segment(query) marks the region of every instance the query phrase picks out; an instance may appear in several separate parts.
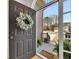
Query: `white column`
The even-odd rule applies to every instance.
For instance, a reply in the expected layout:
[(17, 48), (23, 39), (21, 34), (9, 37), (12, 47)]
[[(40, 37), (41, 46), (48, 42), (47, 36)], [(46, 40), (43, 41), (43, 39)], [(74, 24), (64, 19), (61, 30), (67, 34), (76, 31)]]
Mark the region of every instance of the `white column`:
[(59, 13), (58, 18), (59, 25), (58, 26), (59, 34), (58, 32), (59, 36), (58, 34), (59, 38), (59, 59), (63, 59), (63, 0), (59, 0), (58, 6), (59, 10), (58, 8)]
[(37, 38), (41, 37), (41, 34), (43, 29), (42, 25), (43, 27), (43, 10), (39, 10), (41, 11), (37, 11), (36, 14), (36, 53), (37, 51)]

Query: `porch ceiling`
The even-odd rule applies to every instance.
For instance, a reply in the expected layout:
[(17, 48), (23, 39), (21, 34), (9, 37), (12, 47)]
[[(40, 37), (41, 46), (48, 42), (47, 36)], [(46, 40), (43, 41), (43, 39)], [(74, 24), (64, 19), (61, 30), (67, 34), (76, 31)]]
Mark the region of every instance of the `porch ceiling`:
[(14, 0), (16, 1), (29, 7), (37, 11), (38, 10), (45, 6), (52, 1), (53, 2), (55, 0)]
[(37, 0), (37, 3), (40, 7), (45, 5), (45, 4), (44, 0)]

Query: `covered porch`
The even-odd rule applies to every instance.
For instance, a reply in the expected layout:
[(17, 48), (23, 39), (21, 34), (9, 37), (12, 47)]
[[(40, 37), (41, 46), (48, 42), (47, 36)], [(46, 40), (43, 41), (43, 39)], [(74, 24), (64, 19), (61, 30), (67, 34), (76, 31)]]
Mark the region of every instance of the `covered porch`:
[[(65, 11), (63, 11), (64, 9), (63, 3), (67, 1), (65, 0), (14, 0), (16, 1), (26, 6), (27, 6), (32, 9), (36, 12), (36, 21), (35, 19), (36, 23), (36, 33), (35, 31), (36, 35), (36, 45), (33, 45), (37, 47), (33, 49), (37, 49), (33, 51), (37, 53), (36, 54), (35, 56), (30, 58), (31, 59), (64, 59), (63, 55), (64, 57), (64, 52), (68, 52), (69, 51), (65, 51), (63, 50), (64, 44), (63, 43), (65, 38), (64, 37), (63, 22), (63, 17), (64, 19), (63, 14), (66, 14), (72, 12), (70, 11), (63, 12)], [(54, 13), (54, 11), (57, 10), (57, 13), (56, 14), (52, 14), (52, 16), (46, 16), (44, 15), (44, 11), (51, 6), (54, 6), (56, 4), (57, 5), (55, 10), (53, 8), (51, 12), (52, 13)], [(65, 29), (68, 29), (64, 31), (67, 31), (69, 34), (69, 25), (68, 27), (67, 25), (68, 28)], [(54, 49), (57, 48), (58, 49), (55, 53)], [(31, 14), (32, 15), (30, 11), (29, 14)], [(28, 42), (32, 43), (29, 41), (28, 41)], [(28, 32), (31, 33), (33, 32)], [(69, 39), (70, 41), (70, 38)]]

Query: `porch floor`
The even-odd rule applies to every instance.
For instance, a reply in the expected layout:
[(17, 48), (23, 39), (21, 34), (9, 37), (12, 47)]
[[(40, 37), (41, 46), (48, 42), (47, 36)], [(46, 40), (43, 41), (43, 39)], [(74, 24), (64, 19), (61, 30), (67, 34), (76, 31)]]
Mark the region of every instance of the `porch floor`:
[(40, 57), (36, 55), (33, 57), (29, 59), (43, 59), (41, 58)]
[(48, 51), (48, 52), (53, 54), (53, 50), (55, 46), (53, 44), (49, 43), (44, 43), (39, 47), (37, 49), (38, 54), (39, 53), (43, 50)]

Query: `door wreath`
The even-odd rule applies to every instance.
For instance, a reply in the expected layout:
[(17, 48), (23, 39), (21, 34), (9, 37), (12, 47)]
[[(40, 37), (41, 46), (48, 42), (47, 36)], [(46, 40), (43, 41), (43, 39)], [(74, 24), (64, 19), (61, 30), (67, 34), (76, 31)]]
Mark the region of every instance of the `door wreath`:
[(22, 13), (23, 12), (20, 12), (20, 16), (16, 18), (17, 24), (21, 29), (28, 30), (30, 27), (31, 29), (34, 23), (30, 15)]

